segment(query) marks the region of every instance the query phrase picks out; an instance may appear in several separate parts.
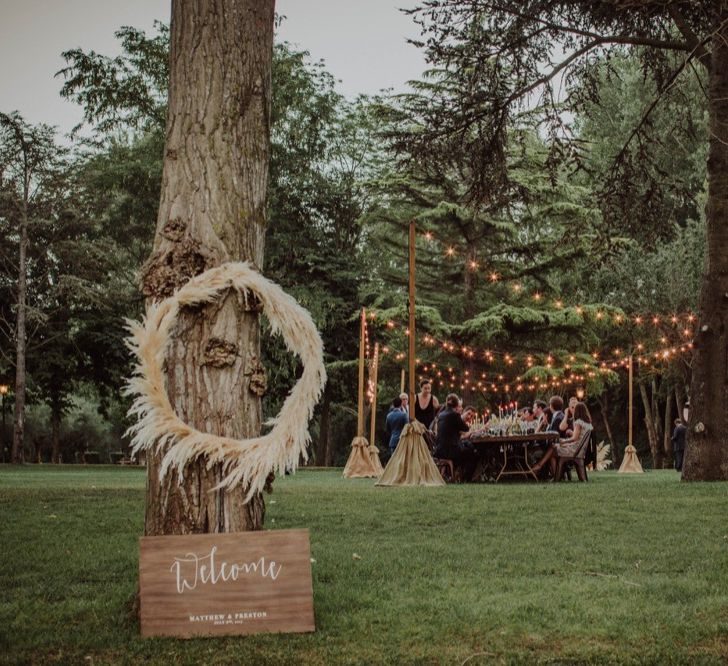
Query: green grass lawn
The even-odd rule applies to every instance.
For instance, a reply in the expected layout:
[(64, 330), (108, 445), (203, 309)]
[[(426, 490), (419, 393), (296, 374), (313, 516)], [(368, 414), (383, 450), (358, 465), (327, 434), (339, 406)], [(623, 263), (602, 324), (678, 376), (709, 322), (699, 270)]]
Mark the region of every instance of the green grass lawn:
[(4, 663), (374, 664), (381, 663), (466, 664), (497, 663), (725, 663), (728, 659), (728, 484), (683, 484), (672, 470), (623, 477), (611, 471), (592, 475), (591, 483), (470, 485), (435, 488), (375, 488), (370, 480), (344, 481), (338, 471), (305, 471), (276, 481), (267, 509), (266, 529), (308, 527), (311, 537), (317, 631), (313, 634), (188, 640), (140, 639), (137, 621), (128, 611), (137, 586), (138, 537), (142, 531), (145, 475), (142, 469), (54, 467), (46, 466), (0, 467), (0, 660)]

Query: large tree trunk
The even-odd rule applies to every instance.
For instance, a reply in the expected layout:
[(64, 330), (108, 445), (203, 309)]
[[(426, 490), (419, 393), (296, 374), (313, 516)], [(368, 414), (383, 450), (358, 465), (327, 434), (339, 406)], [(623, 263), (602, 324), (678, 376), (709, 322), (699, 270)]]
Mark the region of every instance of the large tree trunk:
[(673, 403), (671, 393), (671, 391), (668, 391), (666, 400), (664, 418), (663, 440), (664, 466), (667, 468), (672, 468), (673, 464), (673, 451), (671, 435), (673, 430), (672, 415), (673, 417)]
[(329, 452), (330, 428), (331, 408), (331, 391), (327, 385), (322, 396), (318, 445), (316, 451), (316, 464), (320, 466), (329, 466), (330, 455)]
[(728, 2), (719, 2), (711, 45), (711, 63), (709, 79), (709, 129), (708, 198), (706, 207), (707, 245), (706, 267), (700, 297), (700, 318), (695, 344), (695, 354), (690, 395), (690, 418), (682, 477), (687, 480), (728, 480), (728, 348)]
[(605, 392), (603, 397), (597, 397), (597, 401), (599, 405), (600, 411), (607, 436), (612, 454), (613, 460), (615, 455), (614, 444), (614, 440), (611, 427), (608, 418), (608, 407), (609, 403), (608, 398), (608, 394)]
[(13, 439), (11, 454), (11, 463), (23, 463), (24, 449), (25, 422), (26, 376), (26, 311), (27, 289), (27, 262), (28, 234), (28, 214), (29, 178), (26, 173), (24, 188), (23, 210), (21, 216), (19, 235), (18, 289), (16, 319), (16, 366)]
[(662, 451), (659, 439), (654, 415), (652, 411), (652, 405), (644, 382), (640, 381), (638, 383), (645, 413), (645, 423), (648, 434), (649, 443), (653, 462), (653, 469), (659, 469), (662, 465)]
[[(471, 267), (477, 263), (477, 251), (475, 245), (468, 242), (466, 248), (466, 252), (464, 274), (464, 297), (463, 316), (465, 320), (470, 319), (476, 315), (475, 290), (476, 271)], [(464, 374), (463, 381), (467, 376), (469, 383), (463, 385), (462, 393), (464, 401), (471, 401), (477, 393), (476, 387), (478, 379), (477, 368), (472, 358), (466, 358), (464, 364), (464, 369), (468, 374)]]
[(655, 427), (655, 432), (658, 440), (661, 440), (663, 435), (663, 423), (661, 417), (661, 413), (659, 401), (658, 385), (656, 379), (653, 377), (651, 381), (651, 395), (652, 411)]
[[(195, 275), (229, 260), (247, 260), (258, 267), (263, 265), (267, 179), (268, 175), (274, 0), (172, 0), (170, 86), (162, 190), (154, 251), (143, 273), (143, 292), (152, 299), (165, 298)], [(241, 439), (259, 434), (262, 420), (260, 397), (266, 385), (260, 360), (259, 305), (230, 290), (210, 305), (181, 312), (167, 359), (166, 377), (171, 404), (182, 419), (200, 430)], [(261, 529), (265, 506), (260, 493), (245, 505), (243, 487), (230, 492), (210, 491), (222, 478), (219, 467), (207, 471), (205, 459), (186, 466), (181, 485), (175, 472), (159, 480), (160, 455), (149, 455), (145, 528), (146, 535), (221, 532)]]
[(51, 462), (57, 464), (61, 463), (60, 444), (60, 433), (61, 413), (59, 408), (54, 404), (51, 409), (51, 446), (52, 450), (51, 457)]
[(685, 404), (684, 393), (684, 389), (682, 392), (680, 387), (676, 385), (674, 389), (675, 404), (677, 409), (677, 417), (684, 421), (684, 412)]

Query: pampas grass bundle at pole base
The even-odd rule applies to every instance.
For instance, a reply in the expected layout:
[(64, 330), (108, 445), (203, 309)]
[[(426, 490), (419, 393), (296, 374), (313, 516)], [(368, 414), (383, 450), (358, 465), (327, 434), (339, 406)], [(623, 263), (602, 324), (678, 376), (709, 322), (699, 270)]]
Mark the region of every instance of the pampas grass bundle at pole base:
[(369, 452), (372, 468), (376, 476), (380, 476), (384, 471), (382, 466), (381, 461), (379, 454), (379, 450), (373, 442), (369, 446)]
[(636, 448), (630, 444), (625, 448), (623, 460), (618, 472), (623, 473), (643, 473), (643, 469), (636, 453)]
[(343, 473), (343, 478), (364, 478), (377, 477), (381, 474), (374, 468), (369, 449), (369, 444), (366, 438), (358, 436), (352, 440), (350, 455), (347, 460)]
[[(277, 285), (264, 277), (246, 262), (235, 262), (213, 268), (193, 278), (169, 298), (149, 306), (142, 322), (126, 321), (131, 335), (126, 342), (136, 358), (133, 374), (124, 392), (135, 397), (128, 414), (138, 420), (128, 431), (132, 436), (132, 450), (166, 450), (160, 468), (160, 479), (172, 468), (177, 470), (181, 484), (185, 465), (201, 456), (206, 456), (208, 468), (222, 463), (224, 478), (216, 488), (231, 489), (242, 483), (247, 490), (246, 501), (262, 490), (270, 471), (282, 472), (296, 469), (300, 457), (307, 460), (307, 447), (310, 442), (308, 424), (326, 381), (322, 341), (309, 313)], [(166, 353), (180, 308), (214, 301), (221, 291), (229, 288), (254, 294), (260, 301), (273, 333), (280, 333), (289, 351), (300, 357), (303, 367), (302, 375), (287, 397), (279, 414), (265, 424), (273, 427), (267, 434), (242, 440), (201, 432), (182, 421), (175, 413), (168, 399), (163, 370)]]
[(424, 440), (425, 427), (417, 421), (412, 421), (403, 428), (398, 444), (383, 473), (375, 485), (380, 486), (413, 485), (436, 486), (443, 486), (444, 482), (437, 468)]

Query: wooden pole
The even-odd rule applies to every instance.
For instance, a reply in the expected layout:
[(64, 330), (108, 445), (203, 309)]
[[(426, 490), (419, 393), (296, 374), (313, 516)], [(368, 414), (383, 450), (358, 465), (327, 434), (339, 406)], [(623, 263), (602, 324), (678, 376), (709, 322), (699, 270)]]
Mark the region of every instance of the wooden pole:
[(401, 370), (400, 392), (401, 395), (404, 391), (405, 387), (405, 370), (403, 367)]
[(414, 420), (415, 416), (415, 356), (416, 352), (415, 339), (415, 260), (415, 224), (414, 220), (410, 222), (409, 231), (409, 301), (408, 305), (409, 313), (409, 357), (408, 361), (409, 379), (409, 406), (410, 418)]
[(633, 356), (629, 355), (628, 378), (629, 383), (628, 392), (628, 446), (633, 446)]
[(364, 367), (365, 361), (365, 338), (366, 316), (365, 307), (361, 309), (360, 329), (359, 367), (358, 384), (358, 396), (357, 429), (357, 437), (364, 437), (364, 391), (365, 371)]
[(378, 366), (379, 342), (375, 343), (375, 344), (372, 368), (370, 375), (372, 383), (371, 417), (370, 422), (370, 444), (374, 444), (376, 441), (376, 420), (377, 398)]

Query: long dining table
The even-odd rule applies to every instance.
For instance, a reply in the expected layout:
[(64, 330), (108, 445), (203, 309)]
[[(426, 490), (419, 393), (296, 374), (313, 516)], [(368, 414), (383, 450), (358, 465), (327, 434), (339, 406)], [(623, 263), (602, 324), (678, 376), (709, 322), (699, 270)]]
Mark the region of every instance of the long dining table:
[(475, 434), (468, 440), (473, 446), (478, 456), (480, 468), (483, 474), (497, 482), (502, 478), (508, 476), (515, 476), (538, 478), (529, 461), (529, 448), (535, 447), (544, 448), (549, 444), (559, 442), (559, 434), (555, 432), (534, 433), (506, 435)]

